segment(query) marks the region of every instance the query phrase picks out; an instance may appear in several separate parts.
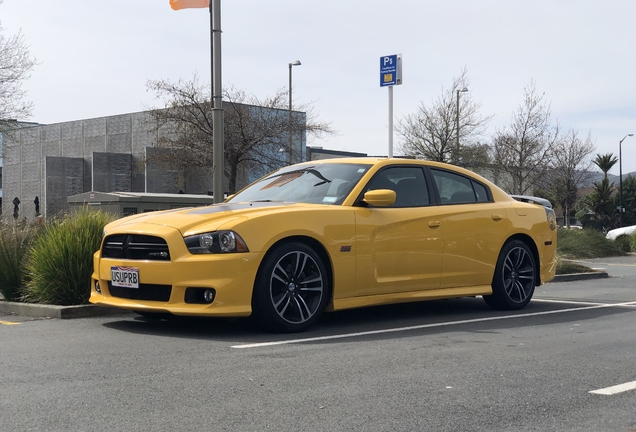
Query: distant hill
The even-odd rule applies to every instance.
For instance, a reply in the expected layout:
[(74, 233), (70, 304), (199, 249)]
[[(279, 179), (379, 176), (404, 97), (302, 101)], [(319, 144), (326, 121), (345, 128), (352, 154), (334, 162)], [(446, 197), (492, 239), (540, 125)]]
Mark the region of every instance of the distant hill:
[[(603, 176), (603, 172), (590, 172), (588, 181), (582, 184), (581, 187), (592, 187), (593, 183), (602, 180)], [(610, 183), (614, 182), (615, 186), (619, 184), (619, 175), (608, 174), (608, 179)], [(623, 181), (625, 181), (627, 177), (631, 175), (631, 176), (636, 177), (636, 170), (635, 172), (623, 173)]]

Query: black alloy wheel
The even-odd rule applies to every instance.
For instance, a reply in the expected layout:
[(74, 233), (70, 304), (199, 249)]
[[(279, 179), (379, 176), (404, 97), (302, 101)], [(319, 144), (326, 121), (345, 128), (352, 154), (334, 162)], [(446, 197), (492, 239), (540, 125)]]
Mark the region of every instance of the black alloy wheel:
[(255, 284), (252, 304), (254, 312), (259, 321), (272, 331), (295, 332), (304, 330), (313, 324), (323, 312), (329, 299), (330, 287), (326, 269), (320, 257), (311, 247), (299, 242), (283, 244), (267, 255), (259, 271)]
[(538, 278), (537, 267), (532, 252), (526, 243), (520, 240), (514, 240), (505, 244), (500, 253), (495, 270), (492, 284), (493, 294), (483, 297), (487, 304), (495, 309), (516, 310), (524, 308), (530, 301), (533, 295)]

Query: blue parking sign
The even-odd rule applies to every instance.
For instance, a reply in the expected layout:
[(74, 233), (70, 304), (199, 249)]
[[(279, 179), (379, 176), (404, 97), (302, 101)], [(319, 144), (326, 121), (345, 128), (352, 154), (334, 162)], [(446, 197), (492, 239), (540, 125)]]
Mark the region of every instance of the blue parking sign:
[(384, 56), (380, 58), (380, 87), (389, 86), (401, 84), (400, 70), (398, 63), (399, 62), (398, 55), (394, 55)]

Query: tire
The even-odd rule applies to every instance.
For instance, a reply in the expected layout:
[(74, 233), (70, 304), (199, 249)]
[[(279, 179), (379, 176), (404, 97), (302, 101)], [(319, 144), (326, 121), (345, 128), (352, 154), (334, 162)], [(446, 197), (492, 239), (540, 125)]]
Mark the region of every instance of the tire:
[(280, 246), (268, 253), (260, 268), (256, 278), (253, 295), (252, 304), (254, 316), (260, 324), (273, 331), (280, 332), (299, 332), (305, 330), (317, 321), (325, 310), (330, 296), (331, 286), (325, 266), (321, 258), (311, 247), (299, 242), (292, 242)]
[(512, 240), (504, 245), (500, 253), (496, 266), (492, 284), (493, 295), (483, 296), (485, 302), (494, 309), (507, 310), (518, 310), (524, 308), (530, 301), (533, 295), (538, 278), (537, 267), (533, 254), (527, 244), (520, 240)]

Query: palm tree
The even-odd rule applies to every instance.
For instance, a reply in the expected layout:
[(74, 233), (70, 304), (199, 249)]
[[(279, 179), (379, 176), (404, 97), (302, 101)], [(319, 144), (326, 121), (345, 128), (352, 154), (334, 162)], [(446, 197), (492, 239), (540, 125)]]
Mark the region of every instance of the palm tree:
[(618, 162), (618, 157), (612, 153), (608, 153), (603, 155), (597, 154), (593, 162), (604, 174), (604, 179), (607, 179), (607, 174), (610, 169)]

